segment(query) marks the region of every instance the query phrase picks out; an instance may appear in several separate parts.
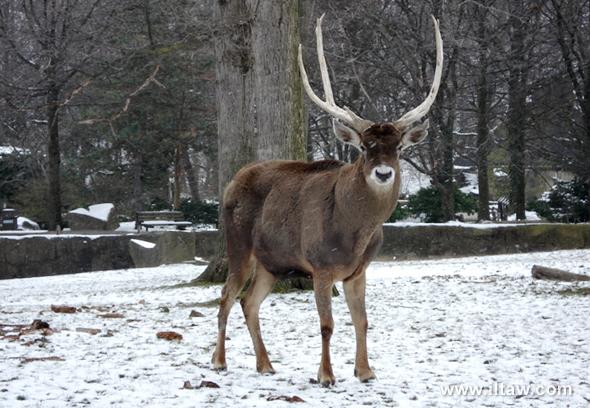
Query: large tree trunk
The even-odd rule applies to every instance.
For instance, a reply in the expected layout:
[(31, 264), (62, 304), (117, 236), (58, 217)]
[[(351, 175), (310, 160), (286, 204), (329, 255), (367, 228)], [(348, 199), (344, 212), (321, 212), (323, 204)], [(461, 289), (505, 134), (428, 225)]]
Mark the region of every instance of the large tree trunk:
[(59, 136), (59, 90), (55, 84), (51, 84), (48, 90), (47, 99), (47, 114), (48, 136), (47, 152), (48, 156), (48, 170), (47, 174), (48, 180), (48, 226), (51, 231), (62, 225), (61, 177), (60, 172), (61, 162)]
[(133, 180), (133, 207), (135, 211), (141, 211), (144, 209), (143, 206), (143, 156), (141, 150), (137, 150), (134, 154), (134, 162), (132, 170)]
[[(299, 0), (284, 0), (257, 2), (240, 0), (233, 2), (218, 2), (218, 10), (224, 29), (216, 44), (218, 91), (218, 119), (220, 178), (220, 194), (238, 169), (252, 160), (287, 159), (306, 159), (305, 122), (302, 87), (297, 66), (297, 49), (299, 42)], [(210, 281), (224, 281), (227, 275), (225, 255), (225, 237), (220, 243), (218, 256), (198, 279)], [(223, 223), (219, 227), (223, 232)]]
[(525, 48), (524, 43), (525, 31), (524, 22), (516, 16), (511, 16), (509, 20), (512, 31), (510, 42), (511, 51), (510, 56), (508, 86), (508, 116), (507, 120), (509, 159), (510, 197), (510, 204), (518, 220), (526, 220), (525, 211), (525, 132), (526, 102), (527, 62), (525, 58)]
[(489, 189), (488, 168), (489, 142), (489, 118), (490, 96), (488, 78), (488, 52), (486, 46), (488, 37), (485, 20), (485, 13), (480, 14), (479, 33), (481, 43), (479, 51), (480, 61), (479, 60), (480, 67), (479, 78), (477, 88), (477, 154), (478, 184), (479, 188), (478, 197), (478, 220), (490, 220), (489, 205)]
[(181, 147), (181, 156), (184, 172), (187, 180), (192, 201), (196, 202), (200, 200), (199, 185), (197, 174), (195, 172), (190, 156), (189, 151), (186, 145), (182, 144)]
[(455, 219), (454, 190), (455, 190), (454, 175), (454, 135), (456, 115), (457, 83), (456, 66), (458, 55), (458, 48), (454, 47), (448, 64), (449, 68), (449, 81), (443, 89), (444, 97), (448, 111), (447, 116), (441, 127), (441, 148), (442, 164), (440, 173), (438, 186), (441, 194), (443, 222)]
[(255, 80), (255, 101), (257, 109), (257, 118), (258, 136), (256, 148), (257, 160), (286, 159), (306, 160), (305, 121), (303, 103), (303, 89), (297, 63), (297, 51), (299, 43), (299, 0), (286, 0), (260, 1), (248, 0), (252, 8), (257, 6), (257, 13), (252, 36), (253, 44)]
[[(306, 160), (306, 153), (305, 113), (303, 103), (303, 89), (297, 62), (297, 50), (300, 36), (299, 23), (300, 19), (299, 0), (277, 0), (260, 2), (248, 0), (252, 3), (258, 4), (258, 14), (253, 32), (253, 46), (255, 65), (255, 90), (256, 96), (258, 136), (256, 149), (257, 159), (261, 160), (284, 159)], [(291, 289), (312, 289), (313, 285), (311, 279), (299, 278), (279, 282), (276, 289), (283, 291)]]
[[(253, 98), (254, 75), (253, 70), (254, 59), (252, 53), (252, 16), (245, 0), (217, 0), (215, 4), (215, 18), (217, 22), (218, 34), (215, 38), (217, 92), (218, 156), (218, 191), (220, 210), (223, 206), (223, 193), (226, 186), (238, 170), (245, 164), (254, 160), (254, 150), (256, 122)], [(203, 273), (197, 279), (201, 281), (224, 282), (227, 276), (226, 246), (224, 228), (220, 211), (219, 224), (219, 236), (216, 256)]]
[(173, 209), (177, 211), (180, 207), (181, 201), (181, 190), (182, 162), (182, 147), (181, 143), (178, 143), (175, 148), (174, 171), (174, 180), (173, 203)]

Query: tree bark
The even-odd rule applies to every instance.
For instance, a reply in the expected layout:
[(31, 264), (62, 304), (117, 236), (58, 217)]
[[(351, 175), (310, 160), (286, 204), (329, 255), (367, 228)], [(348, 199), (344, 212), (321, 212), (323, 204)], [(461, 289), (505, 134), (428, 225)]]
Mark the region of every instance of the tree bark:
[(47, 105), (47, 120), (48, 142), (47, 146), (48, 162), (47, 183), (48, 181), (48, 226), (51, 231), (61, 226), (62, 222), (61, 180), (60, 173), (61, 161), (59, 135), (59, 89), (52, 80), (49, 87), (46, 101)]
[(446, 106), (448, 110), (447, 116), (443, 121), (441, 127), (441, 151), (442, 164), (438, 186), (441, 193), (442, 209), (443, 221), (450, 221), (455, 219), (454, 191), (455, 190), (454, 175), (454, 131), (456, 116), (457, 79), (456, 72), (456, 66), (458, 55), (458, 48), (454, 47), (449, 60), (449, 83), (444, 87), (443, 91), (445, 95)]
[(231, 1), (217, 0), (215, 4), (215, 17), (218, 29), (215, 39), (216, 71), (217, 90), (216, 97), (217, 104), (218, 160), (218, 194), (220, 206), (219, 233), (216, 255), (214, 259), (197, 279), (198, 281), (224, 282), (227, 276), (226, 240), (221, 212), (223, 204), (223, 193), (226, 186), (241, 167), (254, 159), (254, 148), (256, 141), (256, 115), (253, 97), (254, 76), (252, 46), (252, 16), (246, 0), (235, 0)]
[(590, 276), (568, 272), (560, 269), (546, 267), (538, 265), (533, 265), (531, 272), (533, 278), (536, 279), (545, 280), (564, 281), (568, 282), (581, 281), (590, 281)]
[[(223, 30), (216, 42), (218, 93), (218, 121), (220, 177), (220, 204), (224, 187), (243, 165), (254, 160), (287, 159), (306, 159), (305, 120), (303, 102), (303, 91), (297, 64), (297, 49), (299, 42), (299, 0), (257, 1), (243, 0), (233, 2), (218, 1), (217, 9)], [(222, 240), (218, 246), (218, 256), (198, 279), (217, 282), (224, 281), (227, 275), (225, 256), (226, 245), (222, 222), (220, 226)]]
[(197, 175), (192, 164), (188, 149), (186, 145), (181, 145), (181, 157), (185, 175), (187, 179), (192, 201), (196, 202), (200, 200), (199, 184)]
[(133, 175), (133, 206), (135, 211), (143, 211), (143, 156), (141, 150), (137, 150), (134, 154)]
[(489, 118), (490, 96), (488, 78), (488, 53), (487, 49), (488, 41), (488, 31), (486, 28), (485, 13), (481, 13), (479, 27), (479, 35), (481, 43), (479, 47), (480, 67), (477, 89), (477, 152), (478, 185), (479, 187), (478, 198), (478, 220), (490, 220), (489, 205), (489, 190), (488, 167), (489, 143)]
[(525, 132), (526, 102), (527, 62), (525, 58), (525, 31), (524, 22), (516, 16), (512, 15), (509, 19), (512, 32), (510, 40), (510, 54), (508, 88), (508, 116), (507, 120), (509, 161), (510, 193), (510, 204), (516, 215), (517, 220), (526, 220), (525, 209)]
[(181, 189), (182, 164), (181, 166), (182, 156), (182, 146), (179, 142), (175, 148), (174, 171), (174, 181), (173, 204), (173, 209), (177, 211), (180, 207)]
[(258, 1), (248, 0), (252, 7), (257, 7), (257, 13), (253, 27), (252, 43), (254, 56), (255, 96), (258, 134), (256, 148), (257, 160), (290, 159), (306, 160), (305, 120), (303, 104), (303, 88), (298, 69), (297, 56), (300, 35), (299, 28), (299, 0), (290, 0)]

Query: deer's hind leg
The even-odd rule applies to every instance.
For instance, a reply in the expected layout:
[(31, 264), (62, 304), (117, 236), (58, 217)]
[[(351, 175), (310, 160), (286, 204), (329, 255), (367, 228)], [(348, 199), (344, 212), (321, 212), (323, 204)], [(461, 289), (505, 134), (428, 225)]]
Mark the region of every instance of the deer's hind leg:
[(260, 262), (257, 262), (255, 274), (246, 294), (242, 300), (241, 305), (252, 340), (256, 356), (256, 367), (257, 371), (264, 374), (267, 373), (274, 374), (274, 370), (270, 362), (267, 351), (263, 342), (260, 329), (259, 314), (260, 305), (273, 288), (277, 278), (263, 267)]
[(233, 229), (228, 224), (226, 231), (229, 273), (226, 282), (223, 287), (218, 315), (218, 333), (216, 347), (212, 359), (214, 369), (219, 370), (225, 370), (227, 367), (225, 355), (225, 345), (226, 329), (228, 317), (237, 297), (251, 274), (253, 265), (252, 251), (251, 244)]

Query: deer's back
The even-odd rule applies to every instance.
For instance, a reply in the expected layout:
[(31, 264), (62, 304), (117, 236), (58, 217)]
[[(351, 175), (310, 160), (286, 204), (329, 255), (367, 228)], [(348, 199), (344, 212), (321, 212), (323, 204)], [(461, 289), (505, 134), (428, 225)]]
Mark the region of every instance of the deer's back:
[(271, 273), (283, 277), (297, 276), (301, 274), (310, 275), (314, 269), (351, 264), (359, 257), (353, 253), (359, 232), (347, 229), (347, 220), (338, 219), (335, 213), (335, 186), (340, 174), (351, 166), (341, 162), (329, 160), (309, 163), (289, 161), (274, 161), (257, 163), (246, 167), (239, 171), (225, 191), (223, 215), (229, 238), (252, 249), (254, 255)]

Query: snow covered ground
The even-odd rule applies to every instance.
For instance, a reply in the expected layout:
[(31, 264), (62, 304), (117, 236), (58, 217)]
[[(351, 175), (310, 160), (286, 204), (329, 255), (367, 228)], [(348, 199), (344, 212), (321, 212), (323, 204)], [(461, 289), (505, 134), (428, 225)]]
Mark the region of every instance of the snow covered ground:
[[(328, 390), (309, 381), (316, 376), (320, 355), (319, 325), (312, 293), (271, 294), (262, 306), (261, 317), (263, 335), (277, 374), (265, 377), (256, 373), (252, 346), (239, 305), (232, 312), (228, 334), (228, 372), (212, 372), (209, 364), (216, 333), (216, 305), (209, 302), (219, 296), (220, 287), (175, 287), (197, 276), (204, 268), (186, 264), (151, 268), (0, 281), (0, 407), (206, 407), (313, 406), (508, 407), (553, 406), (587, 407), (590, 403), (590, 296), (559, 294), (560, 289), (590, 287), (590, 285), (532, 282), (529, 268), (535, 263), (590, 274), (590, 249), (529, 254), (372, 264), (368, 273), (369, 358), (379, 380), (363, 385), (353, 377), (354, 335), (343, 296), (332, 299), (336, 328), (332, 340), (332, 360), (338, 383)], [(572, 386), (573, 395), (553, 396), (536, 394), (500, 396), (442, 396), (441, 387), (461, 384), (496, 389), (530, 385), (550, 392), (558, 386)], [(36, 318), (48, 323), (53, 331), (36, 330), (12, 338), (21, 325), (29, 324)], [(173, 331), (183, 335), (182, 341), (169, 341), (155, 337), (159, 331)], [(221, 388), (182, 389), (186, 380), (196, 387), (204, 380), (215, 382)], [(75, 306), (78, 312), (69, 314), (51, 312), (51, 305)], [(280, 398), (299, 396), (306, 403), (290, 403)], [(193, 310), (203, 313), (203, 317), (188, 317)]]

